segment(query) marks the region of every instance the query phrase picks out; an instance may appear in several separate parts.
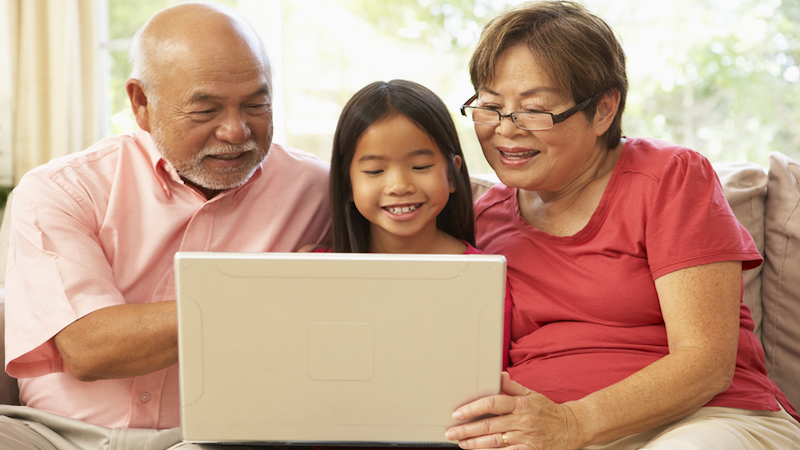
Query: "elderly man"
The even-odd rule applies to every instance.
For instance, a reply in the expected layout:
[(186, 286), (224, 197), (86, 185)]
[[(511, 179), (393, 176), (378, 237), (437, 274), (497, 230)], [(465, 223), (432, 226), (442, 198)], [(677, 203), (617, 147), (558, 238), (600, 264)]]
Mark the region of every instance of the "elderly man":
[(192, 3), (169, 8), (155, 15), (136, 36), (132, 54), (135, 74), (125, 85), (140, 131), (103, 140), (85, 151), (53, 161), (26, 174), (15, 191), (10, 255), (7, 278), (7, 372), (20, 379), (20, 400), (25, 407), (4, 407), (0, 412), (0, 448), (166, 448), (177, 442), (179, 422), (177, 324), (172, 256), (178, 251), (229, 251), (244, 252), (289, 251), (325, 240), (329, 229), (327, 190), (328, 165), (309, 154), (272, 144), (272, 89), (269, 59), (257, 35), (235, 11), (214, 4)]

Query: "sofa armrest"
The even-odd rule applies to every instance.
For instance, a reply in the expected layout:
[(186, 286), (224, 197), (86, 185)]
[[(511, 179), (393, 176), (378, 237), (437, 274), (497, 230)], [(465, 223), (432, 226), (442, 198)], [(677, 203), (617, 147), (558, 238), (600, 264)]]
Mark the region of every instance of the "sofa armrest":
[(4, 288), (9, 247), (9, 241), (11, 226), (10, 227), (11, 205), (13, 190), (7, 197), (5, 208), (0, 226), (0, 288)]
[[(0, 404), (15, 405), (19, 405), (19, 390), (17, 380), (8, 375), (3, 369), (0, 373)], [(5, 349), (4, 345), (5, 335), (4, 331), (5, 327), (5, 304), (0, 302), (0, 356), (3, 356), (0, 360), (5, 361)]]

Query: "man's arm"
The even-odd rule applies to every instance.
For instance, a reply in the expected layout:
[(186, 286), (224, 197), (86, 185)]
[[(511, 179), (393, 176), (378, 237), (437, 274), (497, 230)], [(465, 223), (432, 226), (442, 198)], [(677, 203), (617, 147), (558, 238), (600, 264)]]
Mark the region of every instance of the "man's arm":
[(145, 304), (128, 304), (105, 307), (88, 314), (69, 325), (55, 336), (54, 341), (67, 369), (73, 376), (82, 381), (90, 381), (113, 378), (123, 378), (147, 374), (170, 366), (178, 362), (177, 327), (176, 303), (171, 301)]
[[(105, 211), (97, 208), (94, 202), (103, 203), (104, 199), (95, 197), (89, 202), (82, 191), (74, 189), (70, 183), (33, 174), (26, 177), (14, 199), (12, 241), (7, 284), (7, 313), (11, 321), (7, 329), (17, 338), (11, 340), (8, 369), (15, 377), (31, 377), (62, 370), (67, 371), (80, 380), (86, 381), (146, 374), (177, 363), (177, 323), (175, 302), (145, 301), (127, 303), (117, 285), (119, 277), (114, 274), (108, 259), (125, 261), (121, 255), (131, 254), (124, 248), (103, 248), (98, 235), (100, 227), (98, 219), (105, 217)], [(168, 257), (166, 263), (154, 269), (160, 273), (172, 263)], [(139, 289), (137, 295), (150, 295), (151, 289)], [(152, 280), (141, 278), (138, 283), (152, 284)], [(152, 259), (146, 259), (148, 268), (152, 267)], [(132, 276), (136, 279), (136, 269), (130, 269)]]

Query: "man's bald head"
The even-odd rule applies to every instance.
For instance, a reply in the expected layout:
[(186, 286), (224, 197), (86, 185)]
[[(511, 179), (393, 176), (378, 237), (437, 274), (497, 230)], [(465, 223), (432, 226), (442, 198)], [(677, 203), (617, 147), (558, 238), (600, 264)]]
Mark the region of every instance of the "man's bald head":
[(181, 4), (161, 11), (148, 21), (135, 38), (132, 54), (134, 74), (126, 83), (126, 88), (137, 123), (142, 130), (149, 133), (162, 156), (186, 182), (210, 198), (223, 191), (241, 186), (253, 175), (268, 153), (272, 138), (272, 89), (269, 63), (263, 45), (255, 32), (237, 12), (221, 5), (197, 2)]
[(205, 60), (213, 60), (222, 56), (232, 57), (254, 58), (262, 64), (270, 81), (270, 95), (271, 89), (270, 63), (265, 49), (258, 35), (237, 11), (223, 5), (205, 2), (192, 2), (177, 5), (161, 11), (151, 18), (139, 31), (134, 38), (131, 50), (131, 60), (133, 67), (132, 78), (138, 79), (146, 90), (150, 91), (156, 88), (164, 79), (183, 67), (193, 67)]

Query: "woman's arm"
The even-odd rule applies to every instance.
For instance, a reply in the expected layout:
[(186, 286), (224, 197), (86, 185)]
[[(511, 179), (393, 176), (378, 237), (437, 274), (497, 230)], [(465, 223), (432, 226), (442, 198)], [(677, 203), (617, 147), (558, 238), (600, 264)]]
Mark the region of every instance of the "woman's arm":
[(466, 420), (490, 413), (498, 416), (451, 428), (447, 433), (449, 439), (458, 441), (461, 448), (495, 448), (505, 446), (501, 433), (505, 433), (510, 447), (519, 444), (536, 449), (573, 449), (608, 441), (654, 428), (678, 419), (698, 409), (729, 387), (734, 373), (738, 343), (741, 288), (741, 262), (731, 261), (692, 267), (667, 274), (657, 279), (655, 283), (666, 327), (670, 353), (666, 356), (620, 382), (575, 401), (560, 405), (507, 379), (503, 384), (504, 396), (487, 397), (466, 405), (455, 412), (455, 419)]

